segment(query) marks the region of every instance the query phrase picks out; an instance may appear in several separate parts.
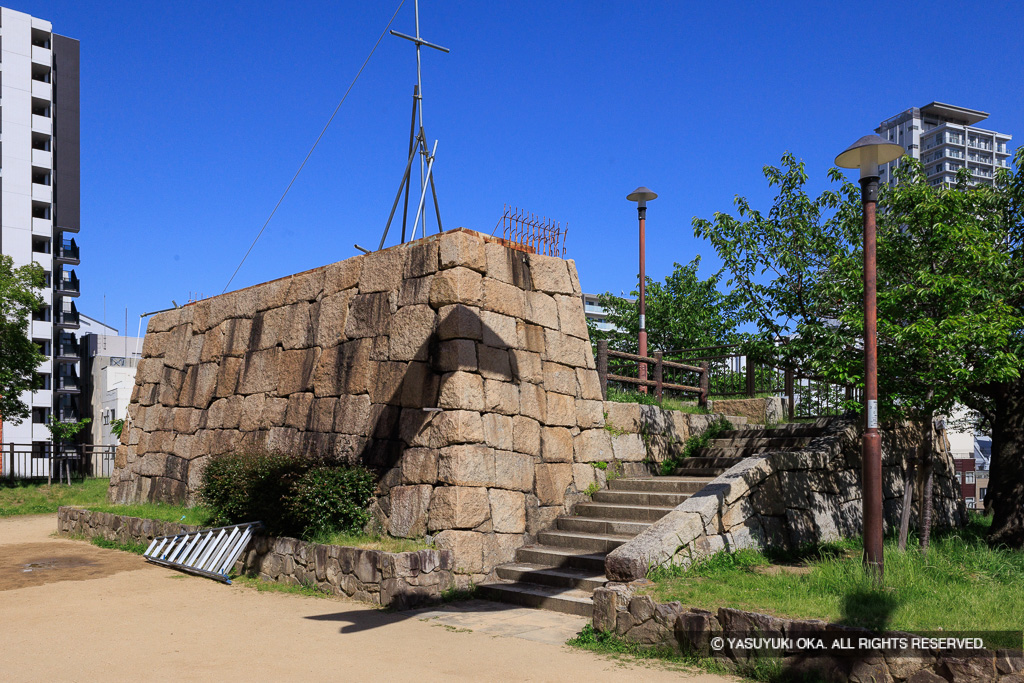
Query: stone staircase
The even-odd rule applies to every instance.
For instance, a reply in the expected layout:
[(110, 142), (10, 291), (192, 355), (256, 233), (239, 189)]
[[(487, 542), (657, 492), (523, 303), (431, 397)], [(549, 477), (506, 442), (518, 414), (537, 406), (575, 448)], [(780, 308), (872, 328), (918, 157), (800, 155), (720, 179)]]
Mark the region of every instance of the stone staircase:
[(744, 429), (731, 431), (712, 441), (697, 456), (690, 458), (671, 476), (619, 478), (609, 482), (608, 488), (594, 493), (592, 501), (575, 504), (572, 515), (557, 517), (553, 528), (537, 533), (537, 543), (517, 549), (516, 562), (496, 567), (497, 581), (478, 586), (482, 597), (523, 606), (536, 607), (588, 617), (592, 615), (593, 590), (607, 583), (604, 568), (606, 554), (633, 538), (726, 470), (746, 457), (765, 452), (799, 450), (821, 433), (826, 421), (808, 424), (789, 424), (770, 429)]

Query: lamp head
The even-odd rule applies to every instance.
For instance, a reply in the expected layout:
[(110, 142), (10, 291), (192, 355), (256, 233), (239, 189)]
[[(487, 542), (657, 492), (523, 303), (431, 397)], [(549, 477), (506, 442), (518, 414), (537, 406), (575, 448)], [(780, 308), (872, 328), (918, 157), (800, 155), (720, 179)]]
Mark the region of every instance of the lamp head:
[(645, 208), (648, 200), (656, 199), (658, 195), (646, 187), (640, 186), (627, 196), (627, 200), (638, 202), (638, 208)]
[(838, 167), (852, 169), (861, 169), (860, 178), (878, 176), (878, 166), (895, 160), (904, 155), (905, 151), (903, 147), (897, 144), (886, 140), (880, 136), (872, 134), (861, 138), (835, 158), (835, 162)]

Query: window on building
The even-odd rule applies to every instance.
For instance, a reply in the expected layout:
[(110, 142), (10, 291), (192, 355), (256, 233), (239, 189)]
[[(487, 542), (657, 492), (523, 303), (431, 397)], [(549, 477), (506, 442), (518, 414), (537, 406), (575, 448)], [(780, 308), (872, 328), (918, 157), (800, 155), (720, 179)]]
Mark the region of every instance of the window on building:
[(979, 499), (984, 500), (987, 494), (987, 487), (981, 487), (980, 490), (979, 495)]
[(965, 500), (965, 504), (967, 508), (972, 510), (975, 509), (975, 498), (971, 497), (967, 497)]
[(962, 480), (961, 473), (956, 471), (955, 476), (958, 484), (962, 484)]
[(975, 484), (975, 473), (972, 471), (965, 473), (965, 484)]

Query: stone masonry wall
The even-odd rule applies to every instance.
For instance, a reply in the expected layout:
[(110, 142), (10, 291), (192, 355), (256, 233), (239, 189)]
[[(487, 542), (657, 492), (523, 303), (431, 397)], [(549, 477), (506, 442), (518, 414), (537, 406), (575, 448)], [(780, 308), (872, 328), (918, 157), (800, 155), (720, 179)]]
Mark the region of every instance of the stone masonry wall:
[[(800, 451), (769, 453), (743, 459), (633, 539), (611, 552), (606, 561), (606, 573), (612, 579), (624, 581), (643, 579), (651, 567), (669, 564), (686, 565), (720, 551), (756, 547), (792, 547), (859, 535), (862, 526), (860, 424), (850, 418), (834, 418), (823, 433)], [(904, 489), (904, 474), (908, 465), (908, 450), (915, 445), (916, 428), (909, 425), (882, 430), (884, 520), (888, 528), (898, 523)], [(934, 456), (933, 523), (939, 527), (963, 524), (965, 514), (950, 457)]]
[[(238, 573), (253, 572), (263, 579), (293, 585), (313, 585), (323, 591), (378, 605), (400, 609), (440, 600), (443, 592), (454, 586), (454, 554), (450, 551), (428, 549), (410, 552), (392, 553), (370, 549), (315, 544), (288, 537), (273, 538), (256, 535), (234, 567)], [(88, 538), (101, 537), (111, 541), (149, 544), (154, 537), (197, 531), (200, 527), (92, 511), (66, 506), (58, 509), (58, 534)]]
[[(459, 229), (206, 300), (154, 316), (148, 326), (129, 413), (111, 480), (110, 499), (116, 502), (193, 500), (207, 459), (221, 453), (259, 449), (327, 455), (376, 469), (381, 477), (374, 513), (378, 528), (398, 538), (431, 535), (439, 548), (454, 549), (458, 570), (479, 580), (581, 497), (580, 464), (613, 458), (574, 262), (512, 250), (480, 234)], [(621, 454), (620, 461), (647, 457), (639, 451)]]
[(596, 630), (614, 634), (627, 641), (653, 647), (668, 647), (678, 652), (716, 658), (729, 669), (740, 670), (754, 660), (754, 651), (731, 647), (730, 642), (753, 637), (790, 642), (772, 653), (781, 665), (781, 680), (821, 680), (838, 682), (905, 681), (912, 683), (937, 683), (979, 681), (999, 681), (1018, 683), (1024, 679), (1024, 654), (1019, 650), (974, 650), (966, 652), (927, 650), (900, 650), (845, 652), (823, 648), (812, 650), (799, 646), (800, 638), (831, 643), (836, 639), (885, 638), (909, 638), (911, 634), (891, 631), (877, 633), (861, 628), (833, 624), (813, 619), (791, 619), (724, 607), (714, 611), (686, 607), (677, 602), (659, 604), (643, 592), (645, 581), (630, 584), (612, 583), (595, 590), (593, 624)]

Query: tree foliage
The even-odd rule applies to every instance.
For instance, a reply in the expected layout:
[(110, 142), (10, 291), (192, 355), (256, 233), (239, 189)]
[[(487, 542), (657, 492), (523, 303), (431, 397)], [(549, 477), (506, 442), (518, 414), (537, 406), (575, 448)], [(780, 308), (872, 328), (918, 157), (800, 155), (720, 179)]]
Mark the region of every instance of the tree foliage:
[[(962, 170), (953, 188), (935, 188), (928, 183), (919, 163), (908, 159), (901, 167), (895, 188), (882, 187), (878, 208), (878, 356), (879, 408), (883, 419), (924, 419), (962, 403), (987, 413), (993, 424), (993, 451), (1001, 447), (994, 422), (1009, 425), (1005, 399), (1019, 384), (1024, 361), (1024, 327), (1021, 198), (1023, 156), (1018, 153), (1016, 173), (1002, 172), (994, 187), (969, 187), (969, 172)], [(780, 190), (767, 216), (754, 209), (741, 197), (736, 198), (738, 217), (718, 212), (712, 220), (694, 219), (695, 234), (708, 238), (722, 259), (744, 320), (757, 324), (750, 345), (835, 382), (863, 385), (863, 261), (860, 189), (832, 168), (828, 177), (839, 185), (813, 198), (806, 193), (807, 176), (803, 164), (787, 153), (781, 168), (765, 167), (765, 177)], [(1007, 538), (1002, 530), (1013, 514), (1000, 515), (1000, 507), (1016, 506), (1016, 545), (1024, 543), (1024, 518), (1019, 501), (1024, 491), (1023, 451), (1018, 448), (1015, 468), (1005, 461), (997, 473), (998, 453), (994, 459), (992, 480), (1015, 481), (1016, 500), (995, 495), (993, 537)], [(1024, 439), (1020, 430), (1001, 439), (1003, 445)]]
[(11, 256), (0, 254), (0, 418), (18, 425), (29, 413), (29, 406), (20, 398), (23, 392), (41, 388), (41, 380), (35, 369), (46, 359), (29, 336), (30, 317), (33, 311), (44, 304), (38, 290), (44, 285), (44, 270), (36, 263), (15, 268)]
[[(647, 277), (646, 282), (646, 323), (649, 351), (660, 350), (665, 351), (710, 346), (728, 343), (736, 337), (735, 311), (732, 299), (719, 291), (717, 274), (701, 281), (697, 273), (700, 263), (699, 255), (686, 265), (675, 263), (673, 272), (661, 283)], [(638, 352), (639, 310), (638, 302), (606, 293), (599, 296), (599, 302), (608, 312), (607, 321), (614, 327), (608, 331), (598, 330), (592, 321), (588, 321), (592, 340), (607, 339), (611, 348), (632, 353)], [(639, 291), (632, 291), (630, 296), (639, 297)]]

